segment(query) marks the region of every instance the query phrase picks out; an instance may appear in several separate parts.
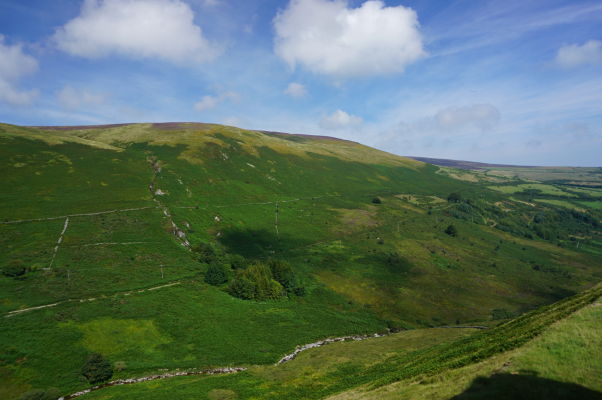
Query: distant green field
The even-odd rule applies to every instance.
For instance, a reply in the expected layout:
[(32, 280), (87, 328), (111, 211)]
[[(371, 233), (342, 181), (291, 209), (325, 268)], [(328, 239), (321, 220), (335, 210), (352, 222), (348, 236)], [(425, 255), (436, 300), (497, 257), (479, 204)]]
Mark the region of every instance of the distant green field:
[(539, 191), (543, 194), (565, 197), (577, 197), (577, 195), (565, 191), (557, 187), (552, 185), (542, 184), (519, 184), (521, 185), (503, 186), (489, 186), (489, 188), (503, 193), (512, 194), (519, 192), (523, 192), (527, 190), (535, 190)]
[(587, 207), (595, 209), (600, 210), (602, 209), (602, 201), (579, 201), (578, 203), (583, 205)]
[(535, 201), (542, 203), (543, 203), (564, 207), (571, 209), (582, 210), (583, 208), (571, 202), (565, 200), (545, 199), (535, 199)]
[(567, 183), (591, 185), (596, 185), (598, 186), (602, 184), (602, 172), (601, 168), (589, 167), (486, 167), (487, 175), (509, 178), (514, 178), (547, 182), (548, 181), (563, 181)]
[(591, 196), (598, 197), (602, 197), (602, 189), (590, 188), (576, 187), (570, 186), (565, 186), (566, 189), (572, 192), (581, 193)]

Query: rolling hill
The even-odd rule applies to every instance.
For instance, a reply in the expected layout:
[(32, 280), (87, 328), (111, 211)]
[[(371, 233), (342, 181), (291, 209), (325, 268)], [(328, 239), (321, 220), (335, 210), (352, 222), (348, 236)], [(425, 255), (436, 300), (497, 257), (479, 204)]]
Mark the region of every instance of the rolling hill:
[[(145, 376), (163, 371), (198, 370), (236, 366), (251, 371), (222, 377), (191, 377), (153, 382), (170, 392), (172, 382), (215, 380), (227, 390), (246, 384), (275, 387), (263, 397), (292, 394), (279, 385), (298, 385), (301, 399), (341, 393), (374, 380), (382, 386), (415, 376), (396, 376), (397, 370), (407, 370), (404, 340), (428, 359), (436, 351), (452, 358), (432, 361), (442, 369), (468, 366), (468, 362), (456, 363), (450, 343), (460, 339), (471, 362), (490, 336), (468, 335), (472, 330), (428, 329), (441, 326), (466, 325), (494, 325), (557, 301), (584, 306), (600, 296), (598, 288), (579, 296), (602, 278), (601, 196), (595, 187), (571, 181), (541, 184), (513, 177), (484, 178), (379, 151), (354, 142), (327, 137), (247, 130), (219, 125), (192, 123), (166, 123), (67, 127), (22, 127), (0, 123), (1, 182), (4, 189), (0, 195), (0, 287), (3, 322), (0, 326), (0, 398), (16, 399), (32, 390), (53, 388), (63, 396), (90, 387), (80, 370), (90, 354), (99, 353), (113, 364), (114, 379)], [(299, 346), (326, 338), (403, 331), (379, 340), (384, 350), (369, 340), (358, 342), (357, 363), (332, 370), (315, 381), (322, 389), (306, 385), (301, 377), (268, 367)], [(500, 343), (513, 334), (510, 321), (490, 330)], [(580, 307), (569, 307), (528, 332), (538, 332)], [(116, 388), (117, 398), (146, 398), (130, 385)], [(379, 367), (382, 350), (397, 361)], [(317, 367), (307, 360), (306, 373), (313, 376)], [(242, 389), (241, 398), (263, 395)], [(504, 349), (482, 350), (488, 358)], [(217, 271), (225, 275), (215, 282), (208, 278)], [(349, 375), (342, 386), (329, 384)], [(99, 396), (105, 388), (85, 396)], [(527, 340), (517, 339), (514, 348)]]

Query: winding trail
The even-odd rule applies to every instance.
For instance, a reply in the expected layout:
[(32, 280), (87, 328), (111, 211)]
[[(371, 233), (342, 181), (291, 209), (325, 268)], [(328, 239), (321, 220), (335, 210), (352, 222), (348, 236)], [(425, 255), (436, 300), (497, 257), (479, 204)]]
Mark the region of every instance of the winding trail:
[(62, 216), (42, 218), (28, 219), (17, 220), (9, 221), (0, 221), (0, 224), (11, 224), (29, 222), (35, 222), (52, 220), (63, 219), (74, 217), (85, 216), (91, 216), (107, 214), (114, 213), (126, 212), (139, 210), (159, 208), (155, 206), (147, 206), (145, 207), (132, 208), (124, 209), (120, 209), (104, 211), (89, 213), (83, 213), (73, 214)]
[(118, 292), (111, 295), (99, 295), (98, 297), (94, 297), (81, 299), (69, 299), (60, 301), (53, 303), (21, 309), (15, 310), (9, 312), (4, 315), (5, 318), (12, 317), (24, 313), (37, 310), (53, 307), (63, 304), (75, 302), (73, 303), (81, 303), (88, 302), (105, 299), (118, 296), (128, 296), (134, 294), (157, 290), (168, 287), (179, 285), (184, 281), (180, 280), (170, 283), (152, 287), (142, 289), (125, 291), (126, 292)]
[(71, 246), (86, 247), (95, 246), (114, 245), (134, 245), (141, 244), (156, 243), (160, 243), (158, 242), (142, 241), (138, 241), (136, 242), (104, 242), (92, 243), (77, 245), (73, 245)]

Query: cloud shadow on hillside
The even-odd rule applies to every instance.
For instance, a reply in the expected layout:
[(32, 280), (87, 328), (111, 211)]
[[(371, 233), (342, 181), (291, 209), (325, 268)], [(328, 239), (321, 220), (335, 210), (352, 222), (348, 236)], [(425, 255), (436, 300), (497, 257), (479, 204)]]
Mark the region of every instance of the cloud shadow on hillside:
[(467, 390), (460, 394), (452, 398), (452, 400), (488, 400), (492, 399), (503, 400), (602, 400), (602, 393), (587, 388), (573, 383), (565, 383), (532, 375), (516, 374), (496, 374), (489, 377), (479, 377), (475, 379)]
[(281, 233), (278, 236), (276, 233), (266, 229), (245, 229), (235, 228), (223, 232), (219, 240), (221, 244), (225, 246), (228, 252), (241, 255), (247, 258), (259, 258), (276, 257), (281, 253), (296, 248), (308, 245), (309, 241)]

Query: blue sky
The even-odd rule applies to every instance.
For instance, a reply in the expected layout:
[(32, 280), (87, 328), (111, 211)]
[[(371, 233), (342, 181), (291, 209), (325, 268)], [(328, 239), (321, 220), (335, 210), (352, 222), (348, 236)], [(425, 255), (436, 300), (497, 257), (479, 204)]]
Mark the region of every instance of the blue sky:
[(0, 0), (0, 121), (24, 125), (56, 125), (167, 121), (193, 121), (221, 123), (247, 128), (334, 136), (350, 139), (397, 154), (534, 165), (602, 166), (602, 4), (598, 1), (456, 1), (252, 0)]

